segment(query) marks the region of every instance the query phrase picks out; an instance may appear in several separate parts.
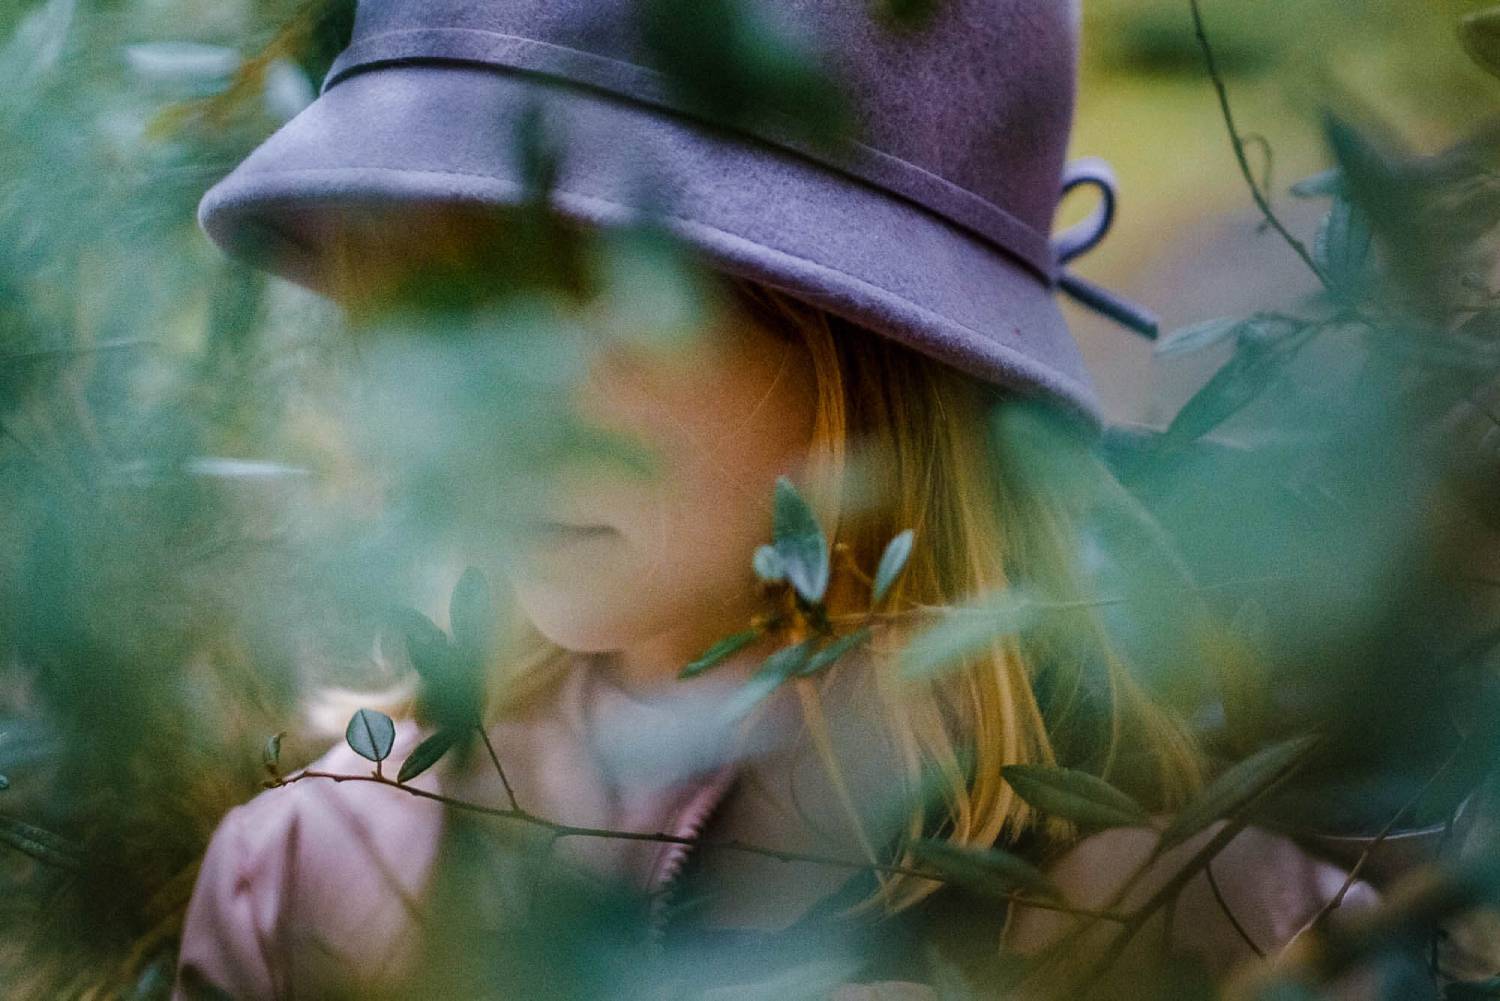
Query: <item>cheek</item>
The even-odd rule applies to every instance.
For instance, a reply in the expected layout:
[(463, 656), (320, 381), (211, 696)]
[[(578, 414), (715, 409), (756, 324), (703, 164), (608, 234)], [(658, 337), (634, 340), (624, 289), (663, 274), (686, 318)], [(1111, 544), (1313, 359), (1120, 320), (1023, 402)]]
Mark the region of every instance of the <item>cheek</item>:
[(687, 406), (674, 408), (676, 420), (659, 428), (667, 473), (658, 484), (660, 501), (654, 542), (666, 563), (691, 579), (699, 572), (721, 579), (731, 570), (737, 578), (749, 575), (749, 560), (755, 546), (770, 539), (773, 484), (780, 474), (798, 475), (808, 454), (815, 415), (815, 396), (806, 360), (786, 346), (774, 355), (780, 365), (760, 360), (757, 368), (706, 383), (711, 391)]
[(815, 391), (809, 363), (801, 352), (778, 340), (758, 354), (731, 357), (701, 368), (668, 392), (660, 385), (639, 394), (619, 387), (600, 397), (591, 416), (609, 428), (633, 436), (656, 452), (660, 473), (646, 484), (596, 495), (621, 534), (617, 545), (599, 549), (586, 567), (549, 581), (544, 589), (518, 580), (518, 589), (538, 625), (565, 646), (598, 649), (629, 643), (666, 630), (695, 632), (699, 622), (705, 635), (740, 627), (753, 606), (756, 585), (749, 564), (755, 547), (770, 538), (772, 492), (778, 474), (798, 475), (808, 454), (815, 417)]

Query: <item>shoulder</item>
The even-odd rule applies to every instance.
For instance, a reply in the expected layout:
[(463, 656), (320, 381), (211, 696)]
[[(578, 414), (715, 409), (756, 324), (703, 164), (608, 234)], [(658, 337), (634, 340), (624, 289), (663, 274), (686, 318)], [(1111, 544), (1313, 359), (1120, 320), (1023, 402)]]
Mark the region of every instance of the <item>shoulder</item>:
[[(1299, 934), (1343, 889), (1349, 874), (1345, 869), (1315, 856), (1288, 837), (1263, 828), (1248, 827), (1232, 837), (1208, 864), (1194, 872), (1194, 859), (1225, 827), (1221, 821), (1180, 845), (1158, 854), (1159, 833), (1147, 827), (1113, 829), (1082, 839), (1047, 869), (1068, 903), (1078, 908), (1131, 912), (1164, 889), (1180, 882), (1175, 904), (1157, 914), (1136, 937), (1137, 944), (1169, 941), (1175, 953), (1192, 956), (1213, 974), (1222, 975), (1243, 962), (1278, 951)], [(1078, 918), (1062, 913), (1018, 906), (1006, 931), (1007, 944), (1017, 952), (1036, 953), (1060, 940), (1077, 927)], [(1377, 904), (1378, 894), (1369, 883), (1354, 880), (1333, 917)], [(1108, 921), (1096, 924), (1078, 945), (1084, 955), (1106, 948), (1116, 926)]]
[[(375, 782), (307, 778), (263, 792), (225, 815), (208, 845), (184, 921), (179, 976), (179, 997), (193, 997), (192, 985), (210, 985), (233, 996), (276, 997), (295, 981), (300, 989), (340, 970), (378, 969), (392, 959), (387, 949), (409, 926), (438, 845), (443, 811), (438, 804)], [(308, 771), (342, 775), (370, 775), (370, 764), (341, 743), (308, 767)], [(396, 754), (400, 755), (422, 736), (413, 722), (398, 723)]]

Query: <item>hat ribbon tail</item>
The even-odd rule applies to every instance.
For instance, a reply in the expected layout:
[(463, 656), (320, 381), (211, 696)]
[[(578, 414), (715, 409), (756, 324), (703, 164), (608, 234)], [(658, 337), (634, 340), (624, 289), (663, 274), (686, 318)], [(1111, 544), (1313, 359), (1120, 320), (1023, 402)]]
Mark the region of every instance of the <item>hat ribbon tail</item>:
[(1110, 165), (1100, 158), (1086, 158), (1069, 163), (1064, 173), (1062, 191), (1064, 197), (1078, 186), (1091, 185), (1099, 189), (1100, 203), (1088, 218), (1057, 235), (1051, 243), (1058, 265), (1058, 287), (1078, 303), (1152, 340), (1159, 335), (1159, 319), (1152, 311), (1116, 293), (1073, 273), (1065, 267), (1068, 263), (1095, 248), (1110, 230), (1114, 220), (1118, 195), (1117, 180)]

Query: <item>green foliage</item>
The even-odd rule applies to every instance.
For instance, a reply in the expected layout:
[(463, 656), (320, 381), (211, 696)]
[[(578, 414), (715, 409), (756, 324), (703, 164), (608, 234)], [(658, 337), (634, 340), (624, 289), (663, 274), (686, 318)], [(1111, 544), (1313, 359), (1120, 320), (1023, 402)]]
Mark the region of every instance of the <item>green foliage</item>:
[(755, 641), (760, 635), (759, 630), (749, 629), (732, 635), (718, 641), (696, 659), (680, 670), (679, 677), (684, 679), (692, 677), (715, 666)]
[(910, 679), (930, 678), (961, 668), (968, 659), (987, 650), (1002, 639), (1019, 634), (1039, 619), (1043, 606), (1024, 589), (1013, 586), (987, 599), (984, 603), (954, 610), (947, 620), (925, 630), (908, 643), (901, 653), (901, 674)]
[(1338, 296), (1357, 302), (1365, 296), (1372, 286), (1373, 234), (1359, 210), (1345, 197), (1335, 197), (1332, 208), (1319, 227), (1314, 247), (1314, 259)]
[(788, 478), (779, 477), (776, 485), (773, 507), (773, 548), (779, 558), (782, 572), (803, 600), (810, 603), (821, 602), (828, 585), (830, 574), (829, 545), (815, 514)]
[(877, 605), (882, 602), (891, 587), (903, 571), (910, 556), (914, 541), (914, 531), (907, 528), (892, 538), (884, 550), (880, 559), (872, 587), (871, 603)]
[(782, 559), (777, 549), (771, 545), (762, 545), (757, 548), (753, 556), (752, 567), (758, 578), (764, 581), (772, 583), (781, 581), (786, 579), (786, 574)]
[[(625, 227), (597, 240), (567, 233), (545, 208), (568, 149), (537, 112), (495, 143), (521, 159), (528, 198), (487, 240), (475, 273), (425, 269), (350, 338), (350, 317), (213, 251), (191, 218), (202, 190), (308, 101), (350, 28), (352, 1), (206, 5), (46, 1), (0, 10), (0, 640), (5, 683), (4, 816), (5, 984), (41, 983), (32, 996), (127, 996), (137, 974), (145, 997), (171, 975), (170, 947), (151, 937), (183, 904), (210, 819), (283, 777), (282, 764), (310, 750), (306, 733), (275, 734), (312, 688), (394, 682), (367, 661), (371, 636), (449, 549), (490, 553), (496, 534), (544, 509), (543, 473), (583, 459), (649, 477), (661, 470), (640, 444), (576, 422), (558, 401), (585, 370), (595, 334), (669, 352), (705, 323), (704, 274), (660, 226)], [(1074, 594), (1018, 572), (1007, 590), (945, 613), (903, 655), (905, 675), (936, 681), (1000, 641), (1047, 651), (1048, 706), (1087, 721), (1100, 696), (1086, 638), (1100, 629), (1130, 671), (1170, 697), (1225, 766), (1163, 835), (1177, 845), (1221, 818), (1250, 814), (1296, 830), (1441, 824), (1495, 762), (1494, 632), (1474, 628), (1473, 558), (1493, 544), (1467, 525), (1493, 518), (1493, 456), (1465, 444), (1491, 442), (1498, 319), (1493, 289), (1494, 143), (1483, 136), (1423, 155), (1393, 137), (1441, 135), (1438, 122), (1479, 116), (1431, 104), (1431, 119), (1389, 128), (1329, 116), (1330, 169), (1292, 187), (1293, 194), (1332, 200), (1307, 254), (1329, 287), (1302, 303), (1269, 289), (1262, 308), (1187, 328), (1160, 343), (1161, 362), (1230, 355), (1161, 436), (1107, 438), (1107, 454), (1020, 406), (995, 420), (1020, 502), (1034, 489), (1083, 522)], [(673, 92), (701, 115), (755, 128), (774, 123), (818, 143), (854, 122), (810, 45), (754, 3), (642, 0), (646, 39)], [(872, 641), (886, 618), (911, 614), (895, 584), (918, 542), (908, 530), (889, 541), (869, 584), (869, 614), (831, 620), (828, 595), (848, 592), (817, 519), (789, 483), (777, 487), (773, 538), (752, 565), (773, 611), (683, 668), (692, 677), (765, 640), (782, 642), (725, 709), (743, 716), (788, 680), (819, 675)], [(486, 666), (500, 645), (488, 582), (467, 570), (449, 598), (450, 637), (423, 615), (403, 612), (399, 626), (436, 729), (404, 759), (395, 782), (414, 780), (474, 736)], [(513, 990), (587, 982), (603, 996), (640, 972), (641, 942), (598, 947), (639, 915), (590, 893), (537, 895), (557, 913), (514, 939), (467, 938)], [(1202, 56), (1180, 2), (1089, 10), (1104, 57), (1201, 90)], [(1431, 933), (1444, 909), (1493, 897), (1491, 877), (1461, 866), (1407, 897), (1428, 908), (1415, 916), (1395, 906), (1321, 955), (1375, 960)], [(1211, 25), (1230, 81), (1248, 86), (1332, 10), (1302, 3), (1282, 17), (1216, 5)], [(1147, 806), (1079, 769), (1007, 769), (1006, 780), (1037, 809), (1090, 827), (1139, 821)], [(1051, 892), (1025, 860), (930, 843), (913, 850), (934, 873), (999, 896)], [(395, 724), (366, 709), (349, 721), (348, 744), (377, 765), (391, 756)], [(1464, 18), (1460, 38), (1480, 68), (1497, 74), (1495, 10)], [(888, 23), (917, 28), (939, 5), (918, 0), (871, 0)], [(605, 323), (587, 329), (559, 300), (580, 287), (597, 293)], [(1463, 740), (1452, 774), (1408, 811), (1403, 805)], [(1199, 603), (1236, 628), (1180, 638)], [(1412, 21), (1409, 3), (1359, 8), (1370, 24)], [(1450, 79), (1462, 69), (1439, 53), (1419, 71)], [(1327, 971), (1291, 970), (1285, 990), (1321, 982)], [(1494, 983), (1452, 985), (1450, 997), (1494, 996)], [(14, 721), (34, 723), (46, 740), (10, 742)], [(1466, 470), (1463, 491), (1444, 493), (1449, 468)], [(1254, 712), (1232, 704), (1247, 687), (1259, 692)], [(1349, 64), (1312, 52), (1338, 76)], [(1326, 732), (1316, 748), (1287, 737)]]
[(1042, 813), (1089, 827), (1103, 828), (1146, 825), (1150, 819), (1145, 809), (1131, 797), (1097, 776), (1074, 769), (1029, 765), (1009, 765), (1002, 770), (1004, 778), (1020, 797)]
[(962, 847), (936, 840), (924, 840), (913, 843), (911, 850), (916, 858), (931, 866), (933, 870), (970, 891), (1000, 899), (1007, 899), (1018, 891), (1025, 891), (1044, 898), (1061, 899), (1061, 893), (1045, 875), (1033, 865), (1015, 855), (996, 848), (979, 849)]
[(286, 731), (280, 731), (267, 739), (262, 751), (262, 763), (271, 780), (277, 780), (280, 776), (280, 760), (283, 740), (286, 736)]
[(1160, 850), (1164, 851), (1187, 840), (1221, 818), (1232, 817), (1252, 803), (1275, 784), (1285, 779), (1295, 768), (1304, 764), (1310, 750), (1317, 745), (1319, 737), (1306, 736), (1287, 740), (1266, 748), (1227, 769), (1204, 788), (1197, 797), (1179, 812), (1161, 835)]
[(404, 636), (410, 661), (421, 679), (420, 701), (424, 709), (440, 726), (459, 729), (479, 725), (488, 666), (495, 651), (496, 635), (494, 598), (487, 580), (478, 568), (466, 568), (452, 591), (448, 611), (454, 635), (452, 641), (436, 624), (415, 609), (401, 609), (397, 614), (397, 627)]
[(816, 642), (813, 638), (780, 649), (769, 655), (741, 688), (728, 699), (721, 710), (722, 718), (727, 722), (738, 721), (747, 715), (783, 683), (803, 670), (815, 650)]
[(872, 630), (866, 625), (854, 631), (820, 646), (795, 673), (799, 676), (808, 676), (815, 675), (829, 668), (849, 652), (867, 642), (871, 638)]
[(454, 746), (461, 736), (461, 732), (455, 729), (449, 728), (439, 730), (423, 740), (409, 753), (398, 770), (397, 782), (405, 783), (425, 772), (443, 758)]
[(350, 748), (362, 757), (378, 764), (388, 757), (393, 747), (395, 736), (395, 726), (390, 717), (378, 711), (362, 708), (354, 713), (346, 728), (345, 738)]

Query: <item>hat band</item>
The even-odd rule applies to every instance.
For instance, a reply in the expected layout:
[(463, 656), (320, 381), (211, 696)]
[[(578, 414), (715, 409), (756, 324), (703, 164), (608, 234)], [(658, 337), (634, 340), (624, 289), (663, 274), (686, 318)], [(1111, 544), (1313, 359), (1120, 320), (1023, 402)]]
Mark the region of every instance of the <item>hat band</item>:
[[(542, 74), (690, 116), (698, 114), (671, 92), (665, 76), (654, 69), (581, 50), (523, 37), (475, 29), (434, 28), (389, 31), (357, 39), (340, 53), (323, 81), (322, 93), (355, 72), (393, 62), (452, 62), (471, 63)], [(1057, 256), (1049, 239), (1012, 214), (981, 197), (913, 163), (850, 139), (842, 143), (847, 157), (799, 138), (789, 126), (768, 123), (747, 132), (755, 138), (779, 146), (912, 202), (976, 236), (1027, 266), (1048, 288), (1056, 285), (1059, 277)]]

